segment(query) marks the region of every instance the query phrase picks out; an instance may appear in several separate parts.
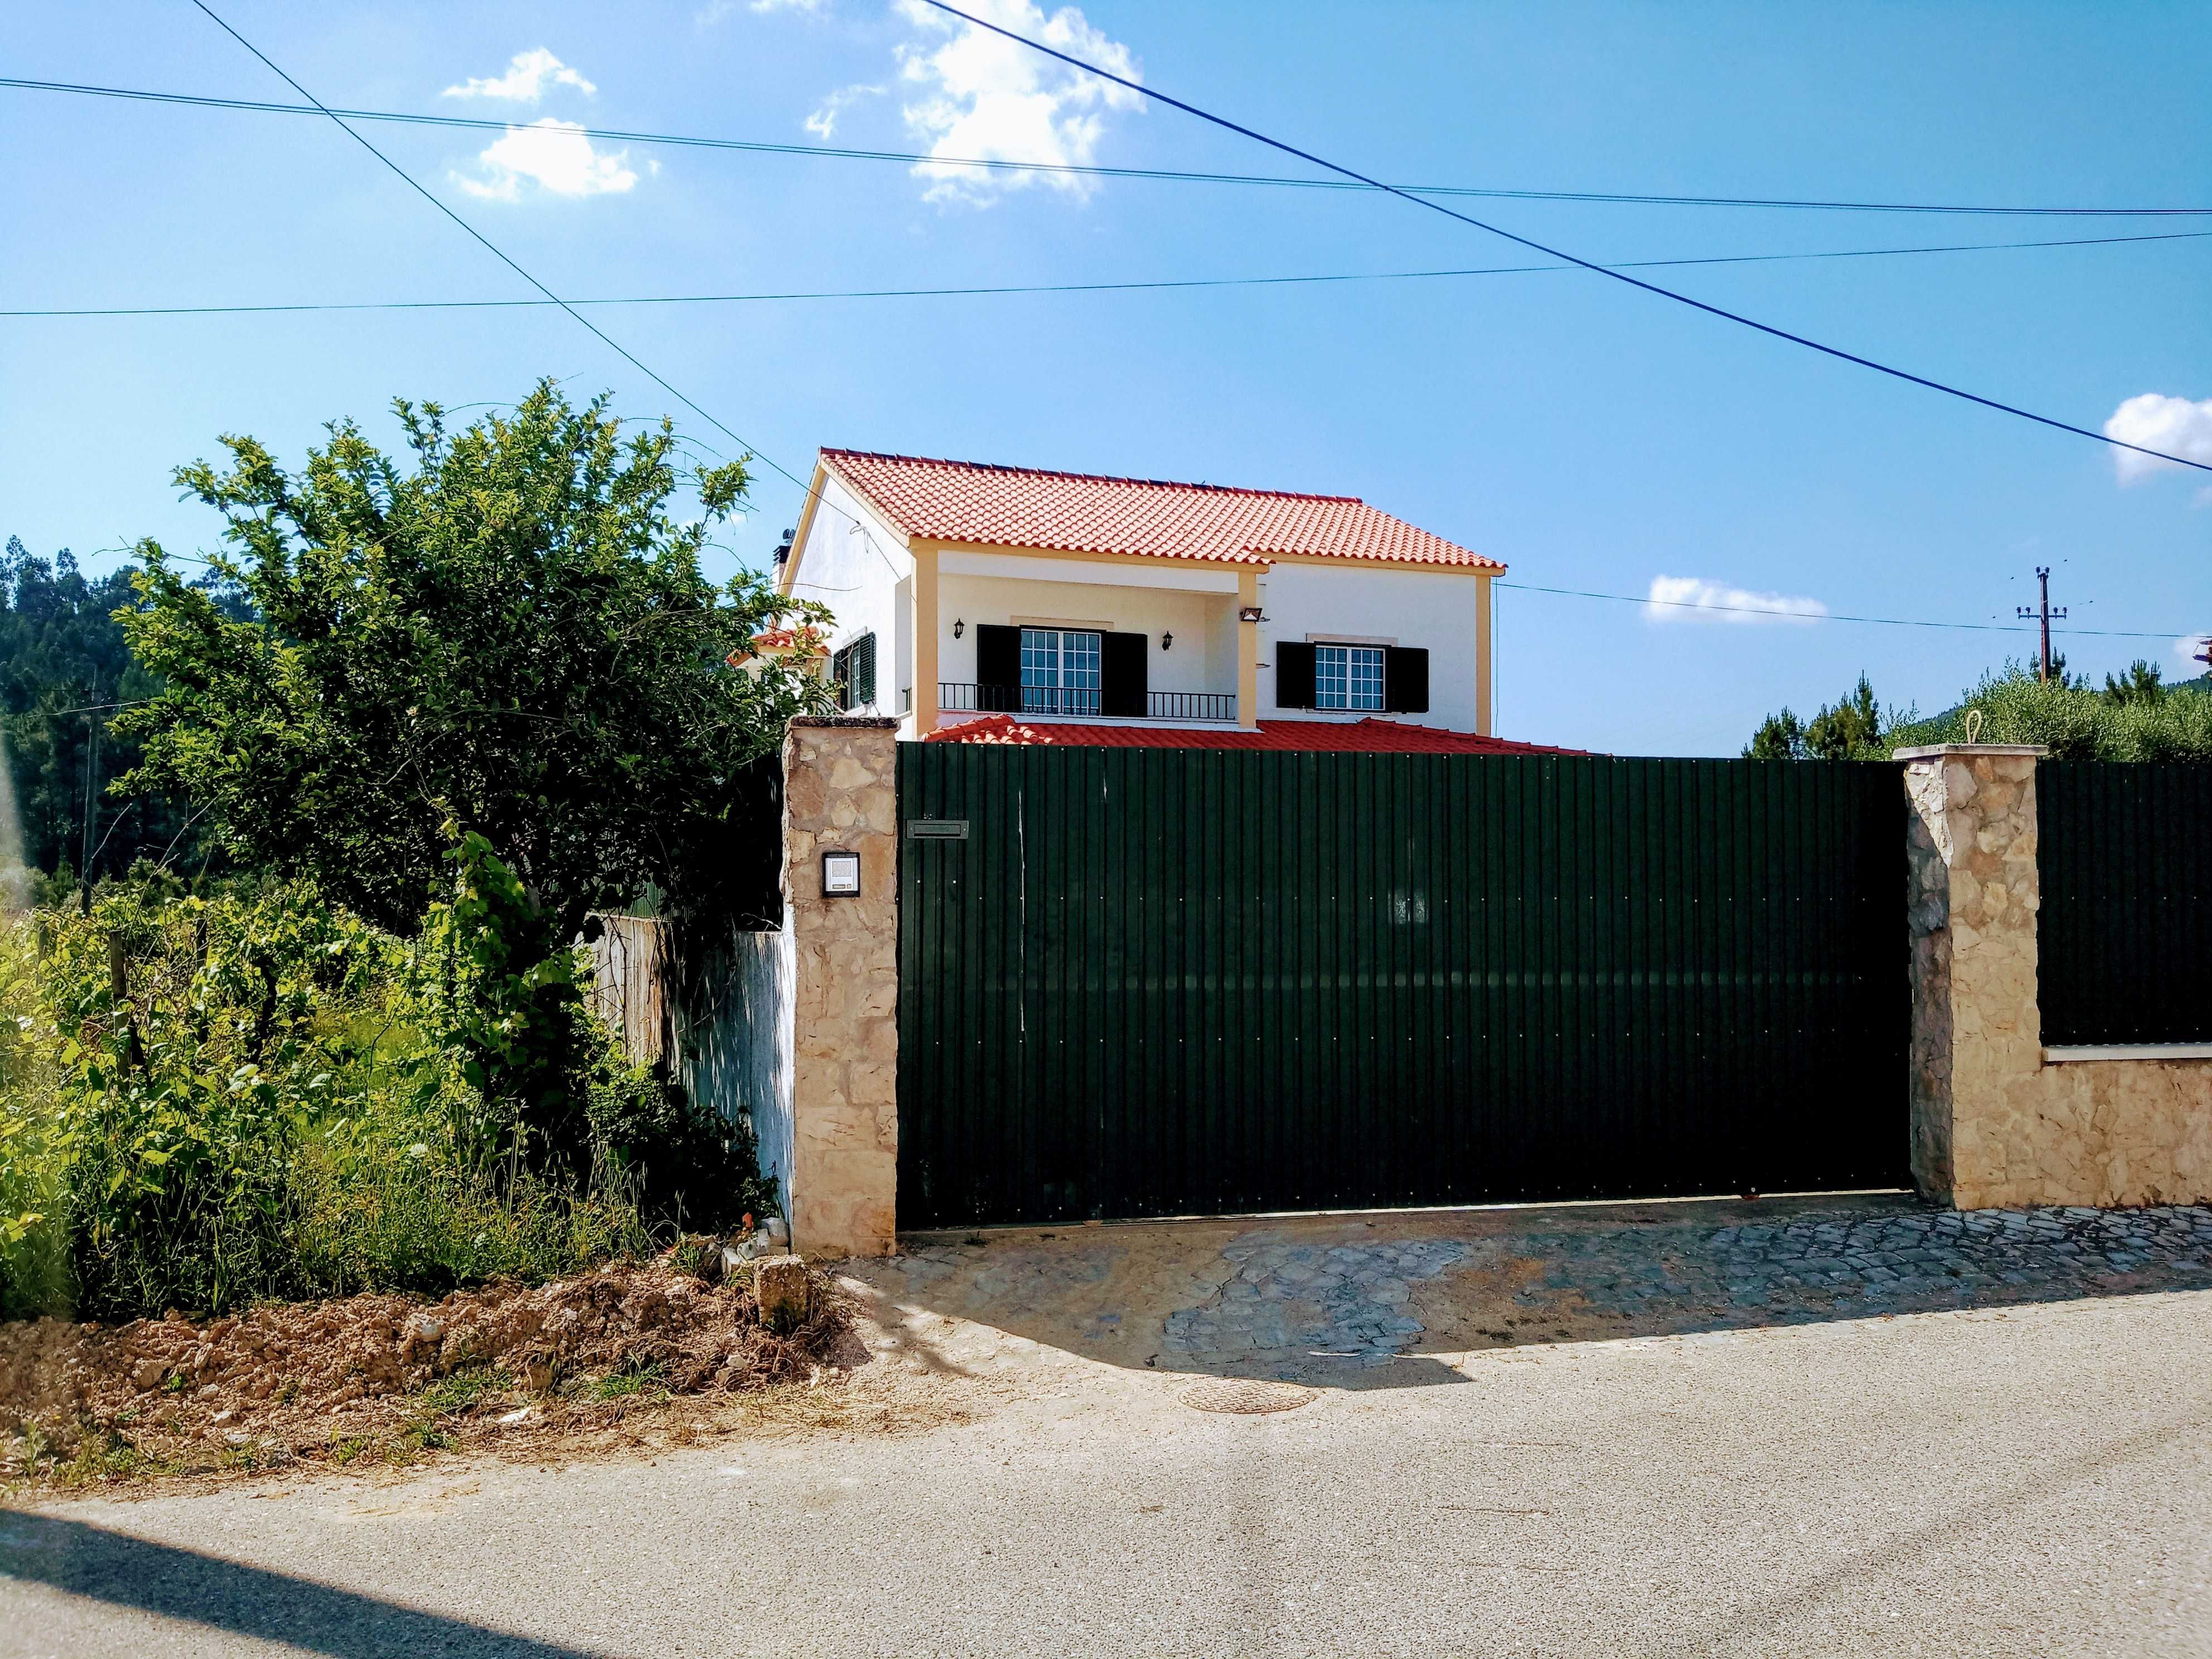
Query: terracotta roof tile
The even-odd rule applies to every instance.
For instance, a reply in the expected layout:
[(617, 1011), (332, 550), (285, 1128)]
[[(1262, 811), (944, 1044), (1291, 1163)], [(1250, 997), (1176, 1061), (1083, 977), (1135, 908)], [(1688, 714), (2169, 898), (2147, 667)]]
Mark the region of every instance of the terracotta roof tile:
[(1091, 553), (1128, 554), (1259, 564), (1282, 555), (1354, 557), (1436, 567), (1502, 571), (1503, 564), (1443, 539), (1354, 498), (1097, 476), (825, 448), (821, 459), (908, 535), (949, 542)]
[(1159, 727), (1079, 723), (1030, 723), (1005, 714), (964, 721), (928, 733), (925, 742), (1139, 748), (1194, 748), (1322, 752), (1390, 752), (1503, 756), (1577, 755), (1586, 751), (1547, 747), (1468, 733), (1371, 719), (1352, 722), (1301, 720), (1260, 721), (1256, 730)]

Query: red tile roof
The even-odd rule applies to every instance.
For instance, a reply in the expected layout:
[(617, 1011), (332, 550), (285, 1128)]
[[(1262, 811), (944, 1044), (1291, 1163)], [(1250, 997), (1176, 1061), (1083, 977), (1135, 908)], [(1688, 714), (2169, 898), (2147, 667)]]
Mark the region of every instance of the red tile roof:
[(908, 535), (954, 543), (1264, 564), (1275, 556), (1300, 555), (1359, 558), (1431, 567), (1499, 571), (1505, 566), (1367, 505), (1357, 498), (1097, 476), (824, 448), (821, 459)]
[(938, 729), (924, 737), (925, 742), (1139, 748), (1195, 748), (1322, 752), (1381, 752), (1491, 755), (1577, 755), (1584, 752), (1373, 719), (1348, 722), (1304, 720), (1260, 721), (1256, 729), (1154, 727), (1078, 723), (1029, 723), (1007, 714), (994, 714)]

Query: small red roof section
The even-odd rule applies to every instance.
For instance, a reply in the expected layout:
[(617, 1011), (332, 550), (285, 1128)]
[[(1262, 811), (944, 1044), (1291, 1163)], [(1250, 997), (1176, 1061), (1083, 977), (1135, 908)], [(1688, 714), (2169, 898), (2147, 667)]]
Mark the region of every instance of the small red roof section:
[(1342, 723), (1307, 720), (1260, 721), (1256, 729), (1153, 727), (1077, 723), (1029, 723), (1011, 715), (995, 714), (939, 729), (925, 736), (925, 742), (1134, 748), (1216, 749), (1319, 752), (1376, 752), (1504, 756), (1577, 755), (1584, 751), (1547, 747), (1461, 732), (1370, 719)]
[(945, 542), (1259, 564), (1285, 555), (1356, 558), (1421, 566), (1498, 572), (1505, 566), (1365, 504), (1357, 498), (1107, 477), (825, 448), (821, 459), (908, 535)]

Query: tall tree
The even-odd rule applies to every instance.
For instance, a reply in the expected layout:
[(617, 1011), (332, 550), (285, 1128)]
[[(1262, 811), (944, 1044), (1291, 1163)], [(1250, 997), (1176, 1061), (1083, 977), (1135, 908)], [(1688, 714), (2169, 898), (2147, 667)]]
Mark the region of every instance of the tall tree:
[(26, 863), (46, 872), (84, 866), (90, 851), (94, 875), (126, 869), (137, 860), (177, 848), (185, 821), (171, 801), (158, 796), (112, 797), (106, 785), (137, 764), (137, 745), (106, 732), (116, 703), (151, 695), (157, 683), (132, 656), (114, 611), (134, 602), (130, 569), (88, 577), (66, 548), (50, 559), (32, 555), (20, 539), (10, 536), (0, 557), (0, 744), (7, 751)]
[(1863, 673), (1851, 693), (1834, 705), (1825, 706), (1808, 722), (1786, 708), (1765, 719), (1744, 751), (1745, 758), (1845, 760), (1881, 758), (1887, 755), (1883, 715), (1875, 702), (1869, 678)]
[[(577, 408), (548, 380), (514, 410), (449, 432), (440, 405), (395, 403), (407, 453), (388, 456), (345, 420), (294, 474), (252, 437), (224, 437), (228, 462), (179, 468), (178, 483), (225, 516), (227, 550), (216, 565), (251, 600), (252, 616), (231, 618), (177, 574), (158, 544), (142, 542), (137, 608), (125, 618), (131, 645), (164, 687), (118, 723), (145, 745), (130, 786), (171, 787), (204, 807), (222, 839), (245, 859), (314, 878), (327, 894), (388, 927), (410, 932), (453, 878), (444, 858), (456, 830), (477, 834), (520, 881), (554, 939), (573, 938), (589, 909), (625, 905), (651, 884), (678, 908), (710, 905), (732, 841), (772, 805), (747, 767), (775, 744), (790, 715), (821, 703), (819, 685), (771, 662), (736, 672), (725, 661), (773, 622), (822, 607), (788, 603), (750, 573), (718, 589), (699, 568), (708, 536), (741, 504), (748, 478), (742, 461), (678, 473), (679, 439), (666, 421), (626, 438), (605, 396)], [(696, 490), (697, 516), (678, 518), (671, 504), (684, 483)]]
[(2162, 701), (2170, 689), (2164, 684), (2161, 667), (2146, 659), (2137, 659), (2123, 676), (2106, 675), (2103, 696), (2107, 702), (2118, 706), (2131, 704), (2154, 704)]

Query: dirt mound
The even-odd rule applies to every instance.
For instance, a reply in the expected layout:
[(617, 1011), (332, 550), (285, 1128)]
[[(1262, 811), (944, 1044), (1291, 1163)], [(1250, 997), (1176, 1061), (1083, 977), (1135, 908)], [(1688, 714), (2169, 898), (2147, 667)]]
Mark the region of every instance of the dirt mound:
[(0, 1429), (13, 1434), (13, 1447), (0, 1445), (0, 1476), (123, 1477), (217, 1467), (270, 1468), (301, 1456), (348, 1462), (367, 1452), (386, 1462), (497, 1432), (601, 1425), (641, 1403), (823, 1380), (850, 1322), (842, 1294), (817, 1273), (809, 1322), (784, 1336), (766, 1330), (743, 1275), (712, 1285), (666, 1263), (611, 1267), (538, 1288), (502, 1284), (456, 1292), (434, 1304), (406, 1296), (374, 1293), (322, 1304), (272, 1305), (198, 1325), (178, 1315), (110, 1327), (47, 1319), (0, 1325)]

